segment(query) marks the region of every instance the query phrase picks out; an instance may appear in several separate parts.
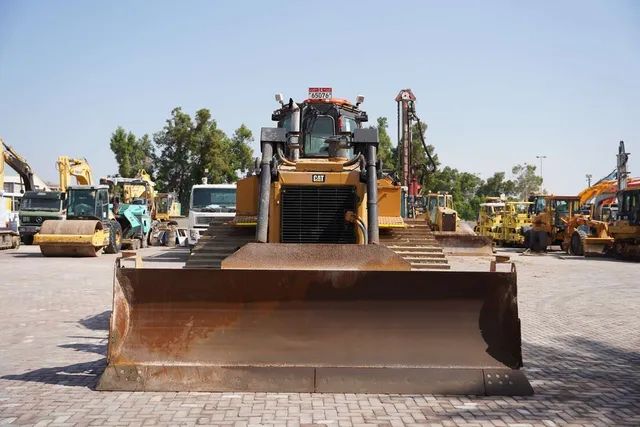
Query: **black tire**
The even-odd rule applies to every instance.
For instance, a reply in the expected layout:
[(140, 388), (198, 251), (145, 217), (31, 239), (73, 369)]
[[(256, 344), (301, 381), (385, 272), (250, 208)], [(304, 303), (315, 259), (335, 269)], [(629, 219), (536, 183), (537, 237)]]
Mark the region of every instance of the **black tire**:
[(572, 255), (581, 256), (585, 256), (584, 245), (585, 239), (587, 238), (587, 234), (582, 230), (574, 230), (570, 240), (569, 249), (569, 253)]
[(532, 229), (531, 234), (531, 242), (530, 240), (531, 251), (538, 253), (546, 251), (548, 244), (548, 237), (546, 231), (533, 231)]
[(122, 230), (121, 225), (116, 221), (111, 222), (109, 244), (104, 248), (104, 252), (111, 254), (116, 254), (120, 252), (122, 245)]
[(33, 245), (34, 237), (34, 235), (26, 235), (21, 238), (23, 245)]

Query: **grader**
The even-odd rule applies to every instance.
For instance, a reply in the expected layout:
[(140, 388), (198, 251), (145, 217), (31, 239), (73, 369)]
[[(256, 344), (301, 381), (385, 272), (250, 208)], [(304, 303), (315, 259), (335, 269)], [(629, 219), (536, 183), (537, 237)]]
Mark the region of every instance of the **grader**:
[[(257, 172), (237, 182), (237, 215), (228, 223), (211, 224), (208, 242), (198, 243), (184, 269), (145, 268), (139, 263), (130, 268), (124, 258), (117, 261), (106, 368), (97, 385), (98, 390), (425, 393), (488, 395), (529, 395), (534, 392), (523, 371), (515, 266), (509, 272), (417, 270), (381, 239), (381, 229), (405, 229), (398, 203), (387, 203), (397, 191), (379, 187), (378, 130), (362, 128), (368, 117), (359, 107), (362, 97), (355, 103), (332, 97), (329, 89), (310, 89), (308, 99), (298, 103), (275, 96), (282, 106), (271, 115), (278, 127), (261, 129), (261, 158)], [(381, 210), (396, 206), (396, 215), (380, 215)]]

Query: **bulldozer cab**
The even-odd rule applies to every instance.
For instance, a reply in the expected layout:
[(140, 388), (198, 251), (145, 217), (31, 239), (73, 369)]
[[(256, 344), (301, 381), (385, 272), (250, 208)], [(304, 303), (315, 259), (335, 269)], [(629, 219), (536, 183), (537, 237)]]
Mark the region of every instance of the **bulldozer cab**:
[(108, 186), (73, 186), (67, 187), (67, 219), (92, 219), (106, 222), (109, 218), (109, 199)]
[(440, 192), (436, 193), (429, 193), (427, 196), (427, 201), (426, 203), (430, 221), (435, 221), (437, 214), (438, 208), (444, 208), (453, 209), (453, 203), (452, 196), (444, 192)]
[(367, 114), (345, 100), (332, 98), (324, 100), (313, 99), (309, 98), (299, 104), (295, 104), (291, 98), (288, 104), (283, 103), (281, 108), (272, 113), (272, 120), (276, 121), (278, 128), (284, 128), (288, 134), (296, 138), (294, 144), (287, 144), (282, 152), (288, 157), (292, 148), (297, 158), (322, 158), (337, 157), (352, 158), (354, 154), (354, 146), (347, 147), (346, 143), (340, 144), (338, 152), (330, 152), (329, 140), (341, 136), (347, 140), (354, 130), (362, 128), (362, 123), (367, 122), (368, 118)]

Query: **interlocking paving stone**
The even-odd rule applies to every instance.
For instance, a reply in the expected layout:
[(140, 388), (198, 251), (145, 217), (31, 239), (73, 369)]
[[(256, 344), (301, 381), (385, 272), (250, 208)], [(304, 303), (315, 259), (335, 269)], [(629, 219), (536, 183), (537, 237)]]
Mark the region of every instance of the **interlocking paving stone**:
[[(477, 427), (634, 426), (640, 425), (640, 316), (636, 313), (640, 303), (640, 264), (597, 260), (561, 259), (556, 256), (528, 257), (510, 253), (518, 268), (519, 309), (522, 322), (525, 369), (537, 394), (531, 397), (481, 397), (413, 395), (218, 393), (128, 393), (94, 391), (96, 381), (104, 368), (112, 289), (113, 255), (91, 259), (42, 259), (36, 247), (23, 247), (17, 252), (0, 252), (0, 425), (61, 426), (167, 426), (206, 425), (237, 426), (458, 426)], [(463, 258), (450, 260), (453, 269), (488, 269), (488, 259)], [(164, 251), (152, 248), (148, 253), (162, 256)], [(163, 266), (168, 264), (147, 262), (146, 266)]]

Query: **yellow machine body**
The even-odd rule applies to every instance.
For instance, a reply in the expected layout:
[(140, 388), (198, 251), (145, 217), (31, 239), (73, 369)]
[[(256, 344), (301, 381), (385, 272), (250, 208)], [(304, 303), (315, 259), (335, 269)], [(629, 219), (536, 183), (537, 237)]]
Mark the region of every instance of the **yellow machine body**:
[(480, 204), (477, 224), (475, 230), (478, 235), (488, 237), (498, 244), (502, 242), (503, 238), (502, 234), (503, 218), (505, 211), (505, 202), (493, 198), (486, 198), (484, 203)]
[(501, 235), (502, 245), (509, 246), (519, 247), (524, 245), (524, 236), (521, 231), (525, 227), (531, 227), (532, 223), (532, 219), (528, 212), (531, 202), (515, 201), (505, 202), (505, 211), (502, 218)]

